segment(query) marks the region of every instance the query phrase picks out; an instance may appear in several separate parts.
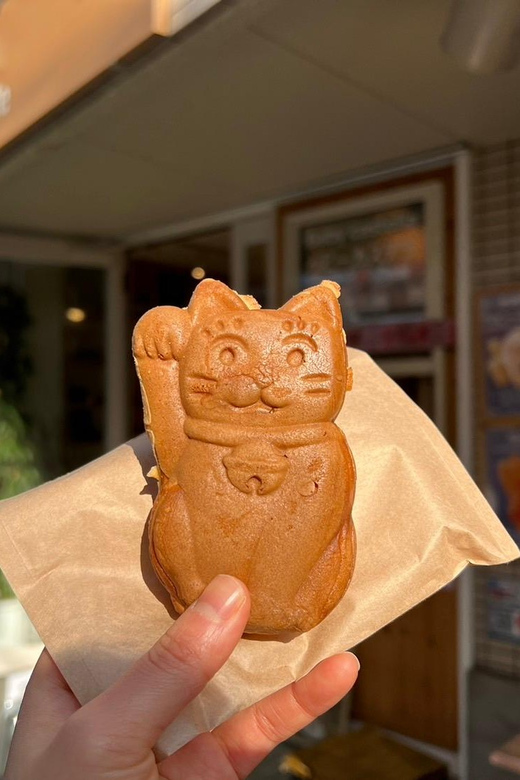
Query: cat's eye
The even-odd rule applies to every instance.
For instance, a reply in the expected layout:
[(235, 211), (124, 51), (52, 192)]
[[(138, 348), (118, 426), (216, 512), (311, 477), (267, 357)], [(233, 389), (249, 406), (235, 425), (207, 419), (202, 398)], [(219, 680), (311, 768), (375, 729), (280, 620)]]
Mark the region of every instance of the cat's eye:
[(227, 347), (222, 349), (219, 355), (219, 359), (224, 365), (228, 365), (232, 364), (235, 359), (235, 352), (231, 347)]
[(287, 357), (287, 362), (290, 366), (295, 367), (301, 366), (304, 361), (305, 357), (303, 350), (299, 348), (294, 348), (288, 352)]

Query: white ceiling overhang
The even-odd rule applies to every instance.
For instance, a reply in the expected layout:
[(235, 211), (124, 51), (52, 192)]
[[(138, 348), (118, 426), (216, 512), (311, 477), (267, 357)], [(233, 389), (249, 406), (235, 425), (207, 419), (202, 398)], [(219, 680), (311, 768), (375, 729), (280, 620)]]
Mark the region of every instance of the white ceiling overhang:
[(0, 161), (0, 229), (117, 240), (169, 224), (273, 198), (347, 172), (460, 142), (481, 146), (520, 136), (520, 69), (493, 76), (468, 75), (440, 49), (439, 39), (448, 14), (449, 0), (243, 0), (236, 2), (222, 1), (208, 23), (166, 43), (158, 53), (140, 60)]

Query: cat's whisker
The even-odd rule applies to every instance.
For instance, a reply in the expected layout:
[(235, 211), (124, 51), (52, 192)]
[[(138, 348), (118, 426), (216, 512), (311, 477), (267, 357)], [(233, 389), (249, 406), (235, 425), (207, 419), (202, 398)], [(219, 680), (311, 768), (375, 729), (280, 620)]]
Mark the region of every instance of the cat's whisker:
[(196, 380), (202, 380), (212, 382), (218, 381), (214, 378), (205, 374), (201, 373), (194, 373), (194, 374), (187, 378), (191, 381)]
[(331, 393), (330, 389), (326, 388), (311, 388), (304, 391), (305, 394), (318, 395), (330, 395)]
[(323, 373), (315, 373), (313, 374), (308, 374), (303, 377), (304, 382), (305, 381), (323, 381), (330, 380), (331, 378), (331, 374)]
[(189, 384), (189, 391), (194, 395), (210, 396), (214, 394), (217, 384), (217, 380), (202, 374), (195, 374), (188, 378)]

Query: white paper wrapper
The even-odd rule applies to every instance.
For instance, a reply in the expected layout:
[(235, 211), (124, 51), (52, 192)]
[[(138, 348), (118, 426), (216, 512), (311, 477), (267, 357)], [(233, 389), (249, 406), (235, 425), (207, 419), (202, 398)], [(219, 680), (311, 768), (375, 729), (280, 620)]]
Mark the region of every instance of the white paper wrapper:
[[(200, 731), (212, 728), (232, 714), (305, 673), (322, 658), (355, 645), (454, 579), (469, 564), (502, 564), (518, 557), (519, 551), (447, 443), (422, 411), (363, 352), (349, 350), (355, 383), (336, 422), (346, 434), (357, 464), (358, 480), (353, 516), (358, 540), (358, 554), (353, 582), (337, 608), (317, 628), (288, 642), (243, 639), (229, 661), (201, 695), (166, 732), (159, 747), (169, 753)], [(148, 559), (145, 526), (156, 484), (145, 476), (155, 462), (147, 439), (144, 435), (71, 474), (0, 504), (0, 564), (35, 626), (80, 701), (87, 701), (109, 685), (171, 625), (168, 596), (156, 579)]]

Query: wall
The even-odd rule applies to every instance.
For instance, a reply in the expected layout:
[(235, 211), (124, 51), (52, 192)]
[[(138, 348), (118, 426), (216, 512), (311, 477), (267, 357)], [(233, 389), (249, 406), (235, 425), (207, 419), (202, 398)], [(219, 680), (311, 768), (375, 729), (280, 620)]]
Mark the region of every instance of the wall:
[[(473, 243), (473, 294), (476, 299), (479, 292), (493, 286), (520, 283), (520, 139), (478, 150), (474, 157), (473, 186), (473, 208), (474, 220)], [(520, 679), (520, 646), (492, 642), (487, 639), (487, 613), (486, 590), (489, 577), (499, 577), (520, 586), (520, 563), (514, 563), (507, 566), (495, 567), (491, 570), (479, 569), (475, 571), (475, 587), (476, 611), (475, 615), (476, 647), (476, 662), (478, 667)], [(477, 478), (483, 487), (485, 473), (484, 446), (481, 423), (476, 403), (476, 464)], [(476, 359), (476, 387), (483, 387), (482, 369)], [(475, 347), (476, 356), (480, 347), (476, 340)]]

